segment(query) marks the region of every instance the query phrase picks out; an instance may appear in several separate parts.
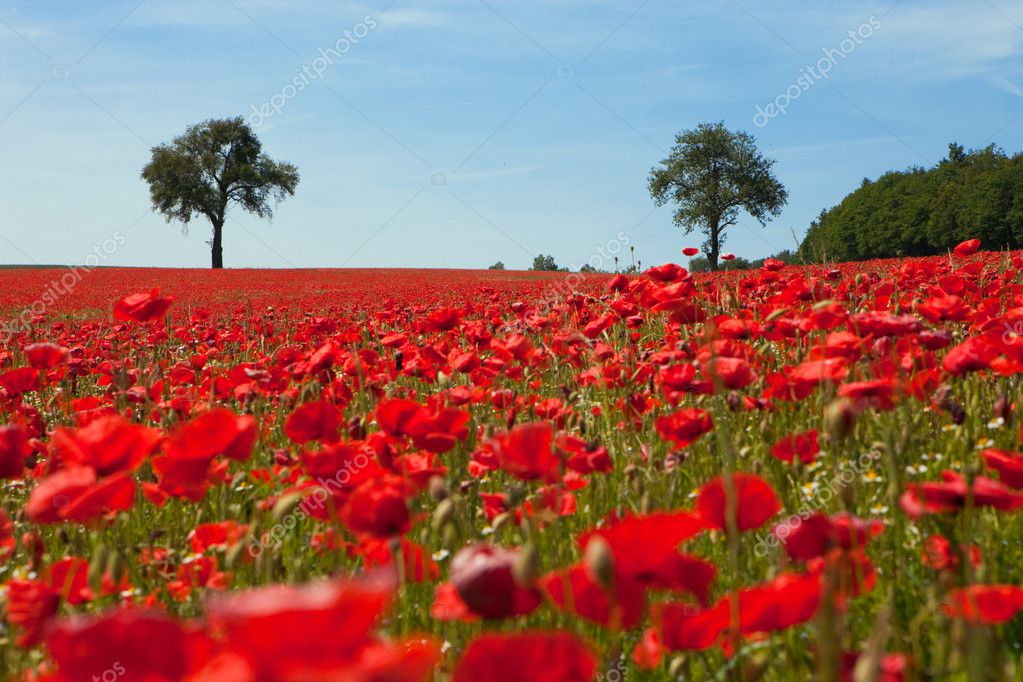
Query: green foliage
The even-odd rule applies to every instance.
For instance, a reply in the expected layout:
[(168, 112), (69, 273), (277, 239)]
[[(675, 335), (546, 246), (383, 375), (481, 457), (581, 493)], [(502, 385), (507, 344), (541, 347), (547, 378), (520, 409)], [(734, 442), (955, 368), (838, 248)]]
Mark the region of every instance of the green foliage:
[(725, 239), (724, 231), (730, 226), (736, 224), (743, 210), (763, 225), (772, 217), (777, 216), (787, 200), (787, 192), (772, 172), (774, 161), (763, 156), (756, 147), (755, 138), (743, 131), (734, 132), (725, 128), (723, 122), (705, 123), (677, 135), (673, 151), (649, 174), (649, 190), (658, 207), (672, 201), (677, 205), (673, 221), (689, 234), (697, 227), (708, 237), (703, 246), (711, 271), (718, 268), (718, 256)]
[[(751, 269), (752, 265), (748, 260), (737, 256), (734, 260), (718, 262), (717, 271), (742, 270), (746, 270)], [(706, 256), (700, 255), (690, 259), (688, 267), (688, 270), (695, 273), (712, 271), (709, 260)]]
[(948, 157), (930, 169), (916, 167), (884, 174), (874, 182), (866, 181), (836, 206), (823, 212), (811, 225), (799, 250), (800, 257), (808, 261), (843, 261), (902, 256), (930, 255), (945, 252), (963, 240), (976, 237), (988, 248), (1020, 248), (1023, 244), (1023, 153), (1010, 157), (993, 145), (966, 153), (961, 145), (951, 143)]
[(501, 261), (499, 261), (494, 264), (488, 267), (489, 270), (504, 270), (506, 269), (505, 264)]
[(233, 203), (261, 218), (272, 218), (274, 205), (293, 194), (300, 178), (296, 167), (290, 163), (274, 161), (264, 154), (260, 142), (242, 116), (230, 119), (212, 119), (192, 126), (171, 142), (153, 148), (151, 161), (142, 169), (141, 177), (149, 184), (153, 208), (169, 221), (180, 221), (186, 233), (190, 221), (199, 216), (207, 217), (213, 227), (212, 260), (214, 268), (222, 267), (222, 231), (229, 203)]
[(538, 271), (557, 271), (560, 269), (551, 255), (540, 254), (534, 258), (531, 270)]

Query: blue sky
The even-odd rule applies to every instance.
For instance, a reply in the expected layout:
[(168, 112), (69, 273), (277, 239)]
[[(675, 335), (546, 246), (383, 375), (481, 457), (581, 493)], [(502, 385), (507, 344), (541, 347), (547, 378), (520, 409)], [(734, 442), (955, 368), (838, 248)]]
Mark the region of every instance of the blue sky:
[[(725, 249), (753, 259), (790, 247), (819, 211), (836, 203), (865, 177), (940, 160), (953, 139), (971, 148), (995, 142), (1009, 151), (1023, 150), (1023, 5), (1007, 0), (805, 2), (649, 0), (385, 0), (378, 2), (251, 0), (109, 0), (101, 2), (31, 1), (0, 3), (0, 262), (82, 263), (98, 249), (107, 265), (208, 266), (209, 225), (196, 221), (187, 237), (149, 210), (148, 190), (138, 175), (152, 147), (204, 118), (254, 113), (266, 102), (282, 105), (257, 127), (269, 155), (295, 163), (303, 175), (296, 196), (282, 204), (272, 224), (235, 211), (224, 230), (227, 267), (484, 267), (500, 259), (511, 268), (525, 268), (538, 253), (551, 253), (560, 264), (580, 265), (624, 236), (645, 265), (681, 259), (680, 247), (702, 243), (672, 225), (670, 207), (655, 209), (646, 188), (647, 172), (668, 152), (676, 131), (718, 119), (754, 134), (790, 193), (789, 206), (764, 230), (750, 220), (732, 228)], [(771, 102), (787, 104), (785, 113), (753, 120)], [(825, 79), (814, 66), (831, 54)]]

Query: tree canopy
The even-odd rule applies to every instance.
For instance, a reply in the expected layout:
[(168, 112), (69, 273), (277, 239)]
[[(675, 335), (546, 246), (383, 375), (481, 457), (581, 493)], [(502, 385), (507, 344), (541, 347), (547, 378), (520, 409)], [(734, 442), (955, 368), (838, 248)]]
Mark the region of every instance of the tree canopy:
[(242, 117), (227, 119), (212, 119), (192, 126), (171, 142), (153, 148), (151, 161), (142, 170), (142, 178), (148, 182), (154, 209), (165, 217), (168, 222), (180, 221), (186, 234), (189, 223), (198, 216), (205, 216), (214, 228), (211, 243), (212, 268), (223, 268), (222, 233), (228, 206), (232, 203), (261, 218), (272, 218), (274, 206), (286, 197), (293, 195), (299, 180), (297, 168), (290, 163), (275, 161), (262, 153), (262, 145), (251, 128)]
[(540, 254), (534, 258), (531, 270), (538, 271), (559, 271), (560, 269), (556, 263), (553, 256), (551, 255)]
[(800, 258), (810, 261), (835, 260), (840, 261), (887, 257), (929, 255), (947, 251), (965, 239), (978, 238), (986, 248), (1023, 248), (1023, 153), (1010, 157), (994, 145), (966, 153), (961, 145), (951, 143), (948, 157), (929, 169), (918, 167), (886, 173), (875, 181), (866, 180), (836, 206), (823, 212), (811, 225), (800, 246)]
[(727, 227), (737, 223), (743, 210), (764, 226), (770, 218), (778, 215), (787, 200), (787, 192), (772, 172), (774, 161), (763, 156), (756, 147), (755, 138), (743, 131), (732, 132), (719, 122), (699, 124), (695, 129), (679, 132), (670, 155), (650, 171), (649, 190), (658, 207), (672, 201), (677, 206), (673, 221), (690, 234), (697, 226), (708, 237), (703, 246), (711, 270), (716, 270)]

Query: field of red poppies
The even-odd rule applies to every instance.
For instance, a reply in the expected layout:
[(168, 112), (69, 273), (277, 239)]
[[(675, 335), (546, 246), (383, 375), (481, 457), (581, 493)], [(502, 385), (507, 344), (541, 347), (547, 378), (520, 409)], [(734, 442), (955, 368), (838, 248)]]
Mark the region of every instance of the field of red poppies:
[(769, 260), (761, 270), (696, 276), (671, 263), (637, 275), (395, 270), (221, 271), (106, 269), (0, 270), (0, 609), (0, 669), (5, 679), (65, 681), (410, 681), (838, 680), (1019, 680), (1023, 674), (1023, 461), (1018, 404), (1023, 366), (1023, 253), (980, 252), (971, 240), (944, 257), (796, 268)]

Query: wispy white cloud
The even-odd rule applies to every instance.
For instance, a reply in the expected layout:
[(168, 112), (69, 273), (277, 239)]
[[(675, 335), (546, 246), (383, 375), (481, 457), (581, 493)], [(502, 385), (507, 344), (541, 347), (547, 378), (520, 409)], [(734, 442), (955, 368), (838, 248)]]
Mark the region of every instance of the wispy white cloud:
[(999, 89), (1017, 97), (1023, 97), (1023, 87), (1003, 77), (996, 76), (990, 79), (991, 84)]

